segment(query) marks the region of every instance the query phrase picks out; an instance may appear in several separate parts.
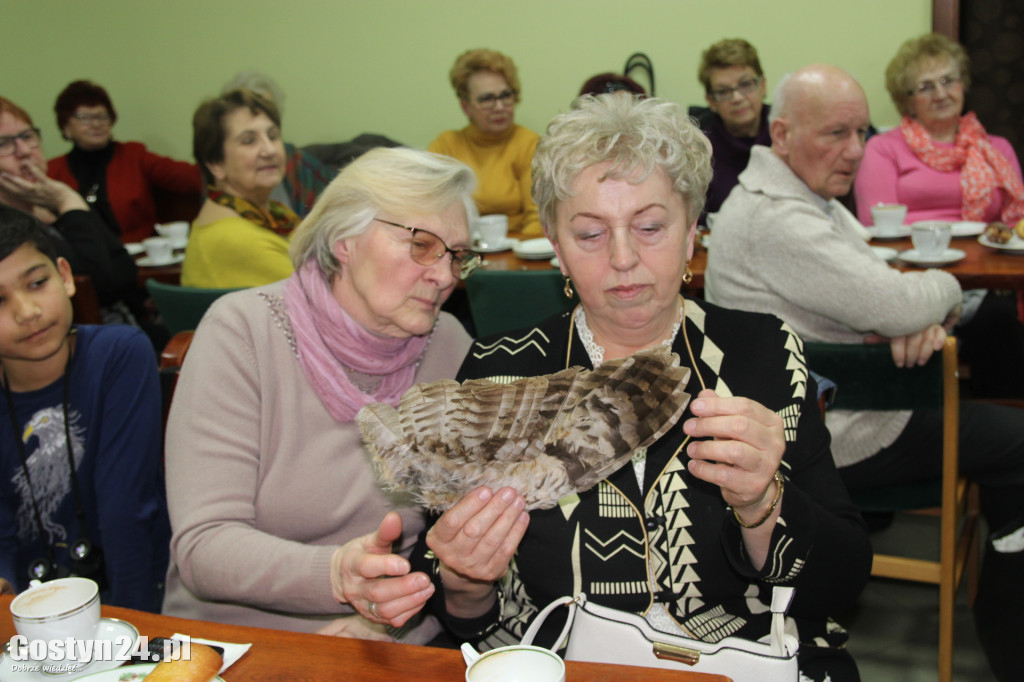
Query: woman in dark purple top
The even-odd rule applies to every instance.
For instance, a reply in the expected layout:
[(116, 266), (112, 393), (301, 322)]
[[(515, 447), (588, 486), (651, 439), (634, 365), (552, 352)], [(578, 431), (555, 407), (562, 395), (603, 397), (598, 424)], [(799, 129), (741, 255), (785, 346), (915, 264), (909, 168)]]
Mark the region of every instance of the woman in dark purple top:
[(698, 122), (713, 146), (713, 177), (708, 190), (704, 212), (699, 223), (706, 224), (706, 215), (717, 211), (738, 181), (738, 176), (746, 167), (752, 146), (756, 144), (771, 146), (767, 123), (769, 108), (763, 101), (766, 94), (766, 83), (756, 49), (743, 39), (725, 39), (714, 44), (703, 53), (698, 76), (705, 89), (705, 97), (711, 111)]

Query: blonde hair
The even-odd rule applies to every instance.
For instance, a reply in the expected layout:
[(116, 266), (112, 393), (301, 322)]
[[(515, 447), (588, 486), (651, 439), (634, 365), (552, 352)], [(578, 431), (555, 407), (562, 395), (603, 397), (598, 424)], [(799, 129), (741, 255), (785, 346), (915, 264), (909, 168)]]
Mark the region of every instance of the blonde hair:
[(698, 71), (698, 79), (704, 87), (706, 93), (710, 94), (711, 88), (710, 76), (712, 70), (740, 66), (750, 66), (758, 77), (764, 77), (757, 50), (746, 40), (739, 38), (732, 39), (724, 39), (712, 45), (703, 52)]
[(496, 73), (504, 78), (509, 87), (516, 94), (515, 101), (518, 102), (521, 89), (517, 69), (512, 59), (497, 51), (486, 49), (474, 49), (461, 54), (456, 60), (449, 73), (450, 82), (459, 99), (465, 100), (469, 99), (468, 82), (471, 76), (482, 71), (488, 71)]
[(965, 49), (958, 43), (938, 33), (931, 33), (904, 41), (886, 68), (885, 75), (886, 87), (894, 104), (901, 115), (910, 114), (908, 103), (910, 92), (916, 84), (917, 75), (923, 62), (929, 59), (947, 59), (953, 62), (958, 71), (965, 91), (970, 87), (970, 61)]
[(540, 220), (549, 238), (553, 236), (558, 202), (572, 197), (572, 183), (585, 168), (598, 163), (611, 162), (611, 167), (602, 179), (627, 179), (631, 182), (642, 182), (658, 168), (662, 169), (687, 206), (689, 222), (697, 219), (703, 208), (707, 189), (712, 176), (710, 142), (678, 104), (659, 99), (641, 99), (614, 93), (579, 97), (568, 112), (556, 116), (548, 125), (547, 132), (537, 146), (532, 166), (532, 193), (538, 207)]
[(297, 270), (309, 259), (315, 258), (328, 279), (339, 271), (339, 264), (333, 252), (334, 246), (338, 241), (364, 233), (378, 212), (401, 214), (439, 212), (455, 203), (465, 206), (467, 223), (472, 225), (478, 214), (471, 196), (477, 182), (472, 170), (460, 161), (428, 152), (406, 148), (375, 148), (362, 155), (345, 167), (320, 195), (310, 212), (293, 234), (289, 254)]

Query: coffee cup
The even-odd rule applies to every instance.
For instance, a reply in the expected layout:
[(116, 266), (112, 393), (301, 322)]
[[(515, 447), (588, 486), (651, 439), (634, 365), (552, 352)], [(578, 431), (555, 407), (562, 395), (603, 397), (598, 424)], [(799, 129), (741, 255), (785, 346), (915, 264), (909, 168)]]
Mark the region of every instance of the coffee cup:
[(150, 237), (141, 242), (150, 260), (154, 264), (167, 263), (173, 259), (173, 245), (170, 239), (166, 237)]
[(871, 213), (874, 224), (880, 236), (898, 236), (899, 232), (907, 213), (907, 206), (900, 204), (880, 204), (871, 207)]
[(952, 236), (951, 226), (950, 222), (936, 221), (920, 221), (911, 224), (911, 238), (914, 249), (918, 251), (921, 257), (927, 259), (938, 259), (948, 247)]
[(28, 645), (37, 640), (48, 642), (55, 641), (65, 641), (69, 638), (77, 640), (95, 639), (100, 619), (100, 601), (97, 583), (87, 578), (69, 577), (41, 583), (34, 581), (33, 586), (13, 599), (10, 605), (10, 610), (17, 633), (25, 638)]
[(464, 644), (462, 648), (463, 656), (467, 663), (466, 682), (565, 682), (565, 666), (563, 661), (556, 653), (541, 647), (522, 645), (515, 645), (497, 648), (481, 654), (477, 652), (468, 644)]
[(480, 245), (485, 247), (489, 246), (494, 247), (499, 246), (504, 243), (507, 236), (508, 226), (508, 219), (507, 215), (496, 214), (480, 216), (476, 222), (475, 231), (475, 239)]
[(187, 244), (190, 226), (188, 222), (184, 221), (178, 221), (164, 224), (158, 224), (154, 227), (159, 235), (170, 239), (173, 248), (178, 249), (184, 248)]

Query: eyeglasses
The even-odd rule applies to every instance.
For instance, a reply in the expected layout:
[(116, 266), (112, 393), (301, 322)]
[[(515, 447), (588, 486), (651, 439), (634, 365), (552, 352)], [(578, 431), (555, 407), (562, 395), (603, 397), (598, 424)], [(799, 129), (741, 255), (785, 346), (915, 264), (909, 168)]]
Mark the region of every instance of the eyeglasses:
[(87, 114), (76, 113), (71, 117), (84, 124), (88, 124), (97, 123), (97, 124), (106, 125), (111, 123), (111, 116), (105, 113)]
[(940, 85), (944, 90), (948, 90), (954, 85), (961, 82), (962, 78), (958, 75), (946, 75), (935, 81), (929, 80), (925, 80), (919, 83), (912, 89), (907, 91), (907, 95), (932, 96)]
[(453, 250), (449, 248), (439, 236), (425, 229), (403, 225), (378, 218), (373, 218), (378, 221), (394, 227), (402, 228), (411, 232), (412, 236), (410, 243), (410, 255), (413, 261), (423, 266), (432, 266), (447, 254), (451, 254), (451, 270), (453, 275), (459, 279), (465, 280), (481, 263), (481, 255), (468, 249)]
[(743, 80), (735, 87), (725, 87), (713, 90), (709, 93), (712, 99), (718, 103), (723, 103), (728, 101), (733, 98), (734, 93), (738, 92), (745, 96), (754, 93), (757, 89), (761, 81), (761, 77), (754, 77), (756, 78)]
[(505, 106), (511, 106), (516, 102), (517, 93), (515, 90), (507, 89), (498, 94), (489, 94), (483, 95), (475, 99), (476, 104), (483, 109), (488, 110), (495, 108), (499, 101)]
[(34, 149), (40, 147), (41, 137), (39, 128), (29, 128), (18, 134), (13, 136), (0, 137), (0, 157), (7, 156), (14, 154), (16, 150), (16, 143), (19, 141), (23, 142), (29, 149)]

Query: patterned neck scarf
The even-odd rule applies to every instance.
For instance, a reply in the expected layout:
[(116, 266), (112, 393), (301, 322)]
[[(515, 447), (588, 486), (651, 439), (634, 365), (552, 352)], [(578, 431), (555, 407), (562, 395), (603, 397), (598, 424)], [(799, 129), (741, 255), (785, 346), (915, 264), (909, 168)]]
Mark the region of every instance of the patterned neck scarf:
[[(384, 402), (396, 407), (404, 392), (412, 386), (419, 362), (431, 339), (431, 334), (404, 338), (381, 336), (371, 332), (357, 322), (340, 306), (314, 257), (293, 273), (286, 285), (285, 303), (293, 331), (300, 362), (307, 377), (327, 411), (339, 422), (351, 422), (361, 407), (372, 402)], [(381, 379), (375, 391), (365, 392), (353, 384), (349, 376), (350, 371)]]
[(208, 184), (207, 189), (209, 199), (234, 211), (247, 220), (272, 231), (284, 237), (288, 237), (292, 231), (301, 220), (291, 209), (277, 201), (271, 201), (269, 211), (265, 210), (243, 198), (228, 194)]
[(904, 116), (900, 126), (908, 146), (926, 165), (940, 172), (960, 171), (960, 179), (962, 191), (962, 215), (965, 220), (981, 221), (991, 201), (992, 191), (1003, 189), (1006, 194), (1000, 217), (1003, 222), (1009, 225), (1017, 223), (1024, 215), (1024, 185), (1006, 158), (992, 146), (985, 130), (973, 112), (969, 112), (960, 118), (956, 139), (953, 147), (937, 147), (921, 124), (908, 116)]

